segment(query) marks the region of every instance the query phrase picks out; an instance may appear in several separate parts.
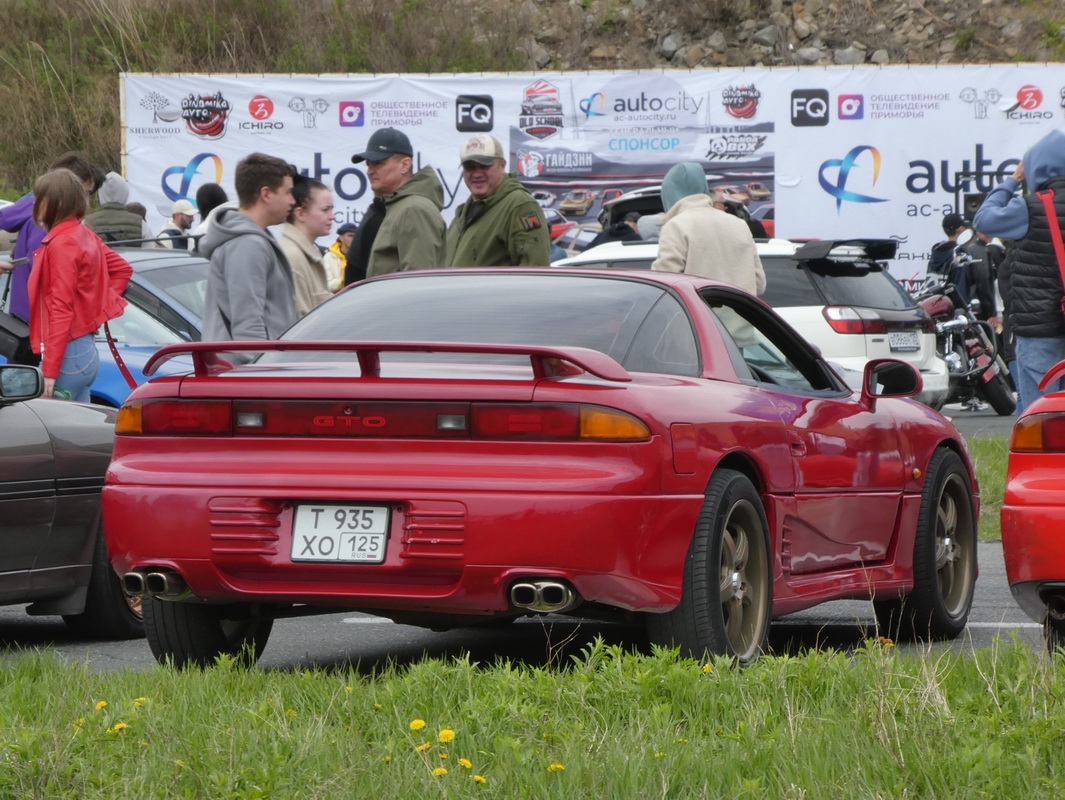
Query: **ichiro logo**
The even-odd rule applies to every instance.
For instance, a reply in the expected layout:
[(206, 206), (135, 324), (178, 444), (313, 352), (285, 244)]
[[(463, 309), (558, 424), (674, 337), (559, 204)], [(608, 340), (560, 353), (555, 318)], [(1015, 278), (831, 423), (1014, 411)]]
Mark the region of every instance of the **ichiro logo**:
[[(887, 198), (877, 198), (845, 189), (851, 171), (860, 155), (867, 152), (871, 155), (873, 168), (872, 179), (872, 186), (878, 180), (881, 164), (881, 156), (876, 148), (865, 145), (859, 145), (850, 150), (843, 159), (830, 159), (822, 163), (819, 170), (819, 183), (824, 191), (836, 198), (837, 215), (844, 201), (859, 203), (874, 203), (885, 202)], [(825, 176), (826, 170), (837, 169), (836, 181), (833, 185)]]

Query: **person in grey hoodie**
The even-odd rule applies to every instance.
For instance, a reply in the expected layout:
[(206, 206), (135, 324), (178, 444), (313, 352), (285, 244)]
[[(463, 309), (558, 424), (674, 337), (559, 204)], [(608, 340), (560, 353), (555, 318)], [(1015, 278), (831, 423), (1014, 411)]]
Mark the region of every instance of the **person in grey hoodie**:
[(260, 153), (252, 153), (237, 164), (234, 180), (239, 202), (239, 209), (217, 209), (209, 229), (200, 243), (200, 250), (211, 262), (206, 289), (203, 334), (204, 341), (269, 340), (278, 338), (295, 320), (295, 289), (291, 268), (278, 242), (266, 228), (285, 222), (293, 203), (294, 168), (282, 160)]
[(446, 227), (440, 213), (443, 206), (443, 188), (434, 169), (426, 165), (415, 174), (413, 170), (413, 149), (408, 137), (400, 131), (392, 128), (383, 128), (374, 132), (365, 151), (351, 156), (352, 163), (366, 162), (368, 177), (374, 196), (384, 202), (384, 217), (373, 239), (367, 265), (366, 278), (402, 271), (437, 268), (444, 265)]
[[(973, 219), (973, 227), (987, 235), (1014, 240), (1009, 309), (1009, 321), (1015, 335), (1016, 369), (1014, 380), (1018, 393), (1017, 414), (1021, 412), (1044, 393), (1065, 390), (1065, 380), (1054, 381), (1041, 393), (1038, 383), (1049, 369), (1065, 358), (1065, 314), (1062, 307), (1064, 291), (1062, 274), (1065, 264), (1059, 264), (1055, 251), (1053, 227), (1059, 235), (1065, 235), (1065, 133), (1054, 129), (1030, 148), (1013, 174), (990, 191)], [(1017, 193), (1026, 184), (1031, 194)], [(1048, 212), (1044, 198), (1054, 210), (1053, 215)]]

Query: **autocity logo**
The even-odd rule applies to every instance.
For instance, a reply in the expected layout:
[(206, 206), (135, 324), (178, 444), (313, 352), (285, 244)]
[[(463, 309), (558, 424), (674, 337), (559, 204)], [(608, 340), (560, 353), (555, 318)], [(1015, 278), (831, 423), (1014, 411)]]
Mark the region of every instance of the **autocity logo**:
[(539, 176), (545, 171), (545, 161), (544, 157), (540, 152), (529, 150), (518, 150), (518, 171), (521, 176), (533, 178)]
[(840, 120), (861, 120), (864, 116), (864, 96), (860, 94), (840, 94), (837, 99), (837, 115)]
[[(161, 178), (161, 188), (166, 197), (171, 201), (190, 197), (195, 194), (192, 187), (195, 178), (200, 177), (202, 183), (208, 182), (221, 183), (223, 174), (223, 167), (221, 158), (217, 155), (212, 153), (200, 153), (192, 158), (185, 166), (172, 166), (163, 171)], [(209, 174), (213, 165), (213, 175)], [(175, 186), (175, 175), (177, 182)]]
[(791, 125), (799, 127), (826, 126), (829, 121), (829, 92), (824, 89), (798, 89), (791, 92)]
[(1038, 86), (1027, 84), (1017, 90), (1015, 104), (1004, 112), (1007, 119), (1018, 121), (1037, 121), (1053, 119), (1054, 113), (1047, 109), (1039, 110), (1044, 98), (1042, 90)]
[(362, 127), (365, 123), (365, 107), (363, 101), (341, 101), (338, 106), (339, 124), (342, 127)]
[(271, 119), (275, 109), (273, 101), (267, 95), (256, 95), (249, 101), (248, 110), (251, 120), (243, 120), (238, 123), (238, 130), (262, 133), (284, 129), (284, 123), (280, 121)]
[(985, 89), (979, 89), (972, 87), (966, 87), (959, 94), (959, 98), (964, 102), (972, 106), (975, 119), (987, 119), (989, 109), (1000, 101), (1002, 97), (1001, 93), (997, 88)]
[(521, 114), (519, 118), (519, 127), (529, 135), (539, 139), (545, 139), (556, 134), (564, 125), (563, 107), (559, 97), (559, 89), (549, 82), (541, 79), (526, 87), (523, 92), (521, 103)]
[[(867, 145), (858, 145), (850, 150), (842, 159), (830, 159), (823, 162), (820, 167), (818, 176), (820, 185), (823, 190), (836, 199), (837, 215), (841, 212), (843, 202), (864, 203), (886, 202), (888, 198), (879, 198), (853, 191), (846, 188), (852, 170), (860, 158), (867, 153), (872, 163), (872, 178), (870, 185), (875, 186), (881, 169), (881, 157), (877, 148)], [(834, 172), (835, 182), (830, 181), (826, 174)]]
[(198, 95), (191, 93), (181, 101), (181, 116), (185, 121), (187, 130), (196, 137), (212, 140), (221, 138), (225, 133), (229, 115), (231, 110), (231, 105), (219, 91), (213, 94)]
[(733, 135), (722, 135), (711, 139), (709, 143), (709, 149), (705, 157), (707, 159), (739, 159), (750, 155), (762, 148), (767, 138), (765, 135), (747, 134), (735, 134)]
[(728, 87), (722, 92), (722, 103), (728, 115), (737, 119), (751, 119), (756, 115), (761, 94), (754, 84)]
[(487, 132), (492, 130), (494, 125), (494, 104), (493, 97), (489, 95), (459, 95), (456, 99), (456, 130), (464, 132)]
[(606, 116), (606, 95), (601, 92), (597, 92), (592, 95), (579, 101), (578, 106), (584, 115), (586, 120), (592, 117)]

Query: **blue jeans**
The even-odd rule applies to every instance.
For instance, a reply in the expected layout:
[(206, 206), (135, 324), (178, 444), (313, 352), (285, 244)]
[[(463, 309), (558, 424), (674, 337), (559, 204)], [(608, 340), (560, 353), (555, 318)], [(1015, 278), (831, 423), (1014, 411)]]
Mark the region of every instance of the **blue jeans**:
[(88, 334), (68, 342), (54, 389), (70, 392), (72, 400), (86, 403), (90, 402), (90, 388), (97, 376), (99, 369), (99, 357), (96, 349), (94, 334)]
[[(1039, 391), (1038, 384), (1049, 369), (1061, 361), (1065, 361), (1065, 337), (1028, 337), (1016, 336), (1016, 371), (1014, 378), (1018, 393), (1017, 415), (1044, 393)], [(1048, 386), (1046, 392), (1065, 391), (1065, 380), (1059, 379)]]

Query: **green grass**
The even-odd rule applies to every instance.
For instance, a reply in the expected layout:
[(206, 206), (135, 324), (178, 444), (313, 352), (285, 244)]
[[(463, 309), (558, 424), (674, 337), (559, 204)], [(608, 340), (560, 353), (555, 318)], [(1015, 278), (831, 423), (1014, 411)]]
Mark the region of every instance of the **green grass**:
[(636, 656), (596, 641), (571, 662), (552, 668), (433, 660), (367, 677), (356, 672), (241, 670), (228, 663), (206, 671), (98, 672), (44, 655), (9, 658), (0, 672), (0, 797), (373, 798), (457, 797), (574, 798), (1054, 797), (1065, 782), (1065, 664), (1014, 642), (964, 657), (956, 653), (911, 655), (874, 641), (852, 656), (834, 652), (764, 658), (748, 669), (680, 659), (670, 651)]
[(981, 508), (979, 526), (979, 539), (984, 542), (999, 541), (1001, 536), (1000, 512), (1004, 495), (1009, 444), (1008, 436), (996, 437), (983, 436), (970, 438), (968, 444), (976, 472), (981, 494)]

